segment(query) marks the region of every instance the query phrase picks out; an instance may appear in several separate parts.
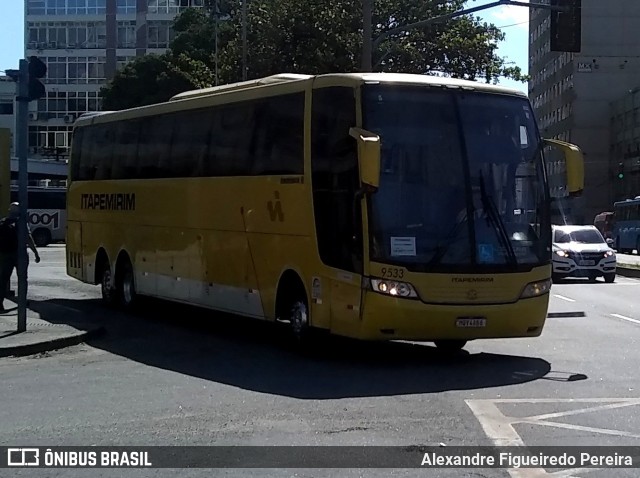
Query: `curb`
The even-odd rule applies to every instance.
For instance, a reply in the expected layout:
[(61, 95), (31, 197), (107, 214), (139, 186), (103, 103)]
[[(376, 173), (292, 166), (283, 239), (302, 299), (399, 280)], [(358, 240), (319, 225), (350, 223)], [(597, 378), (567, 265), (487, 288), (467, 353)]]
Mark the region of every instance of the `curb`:
[(0, 357), (16, 356), (24, 356), (61, 349), (82, 343), (89, 339), (92, 339), (103, 335), (107, 330), (102, 326), (87, 331), (83, 331), (70, 336), (29, 344), (0, 348)]
[(623, 276), (625, 277), (640, 278), (640, 268), (624, 267), (617, 266), (616, 271), (617, 275)]

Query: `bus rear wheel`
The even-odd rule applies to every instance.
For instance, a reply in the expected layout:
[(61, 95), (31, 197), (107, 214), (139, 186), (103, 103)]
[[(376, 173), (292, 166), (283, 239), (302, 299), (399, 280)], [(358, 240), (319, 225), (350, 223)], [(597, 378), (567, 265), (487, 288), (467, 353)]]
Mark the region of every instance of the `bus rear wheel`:
[(116, 288), (119, 304), (125, 309), (129, 310), (134, 308), (137, 302), (137, 295), (135, 287), (134, 271), (130, 262), (127, 258), (121, 265), (117, 274)]
[(468, 342), (465, 340), (436, 340), (434, 342), (438, 350), (448, 353), (457, 352), (463, 349)]

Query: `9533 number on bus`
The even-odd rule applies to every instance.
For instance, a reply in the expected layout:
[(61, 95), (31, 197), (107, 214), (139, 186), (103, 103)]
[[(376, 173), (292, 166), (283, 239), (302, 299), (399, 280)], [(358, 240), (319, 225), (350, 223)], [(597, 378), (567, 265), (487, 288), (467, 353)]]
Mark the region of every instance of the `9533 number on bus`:
[(384, 267), (380, 269), (381, 275), (383, 278), (390, 279), (402, 279), (404, 276), (404, 269), (400, 268), (388, 267)]

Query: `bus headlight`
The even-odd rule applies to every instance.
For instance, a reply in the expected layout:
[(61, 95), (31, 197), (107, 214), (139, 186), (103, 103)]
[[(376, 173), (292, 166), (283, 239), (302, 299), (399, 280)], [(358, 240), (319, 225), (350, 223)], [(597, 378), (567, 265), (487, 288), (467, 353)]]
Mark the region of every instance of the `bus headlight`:
[(606, 251), (604, 254), (604, 256), (605, 258), (610, 257), (614, 255), (614, 252), (612, 251)]
[(417, 294), (414, 288), (411, 284), (403, 282), (378, 279), (371, 279), (371, 286), (374, 291), (382, 294), (407, 298), (418, 298)]
[(528, 284), (524, 289), (521, 295), (521, 299), (535, 297), (543, 295), (549, 292), (551, 288), (552, 283), (552, 279), (545, 279), (545, 280), (533, 282)]
[(562, 250), (558, 250), (554, 252), (560, 257), (568, 257), (569, 255), (568, 253)]

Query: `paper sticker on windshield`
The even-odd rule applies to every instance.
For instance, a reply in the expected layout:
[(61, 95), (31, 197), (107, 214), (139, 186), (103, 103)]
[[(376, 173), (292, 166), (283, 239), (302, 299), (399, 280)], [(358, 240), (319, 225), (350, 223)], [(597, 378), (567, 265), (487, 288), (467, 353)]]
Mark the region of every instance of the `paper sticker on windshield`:
[(391, 256), (416, 256), (416, 246), (415, 237), (391, 237)]
[(492, 244), (478, 244), (478, 261), (482, 263), (493, 263), (495, 255), (494, 248)]

